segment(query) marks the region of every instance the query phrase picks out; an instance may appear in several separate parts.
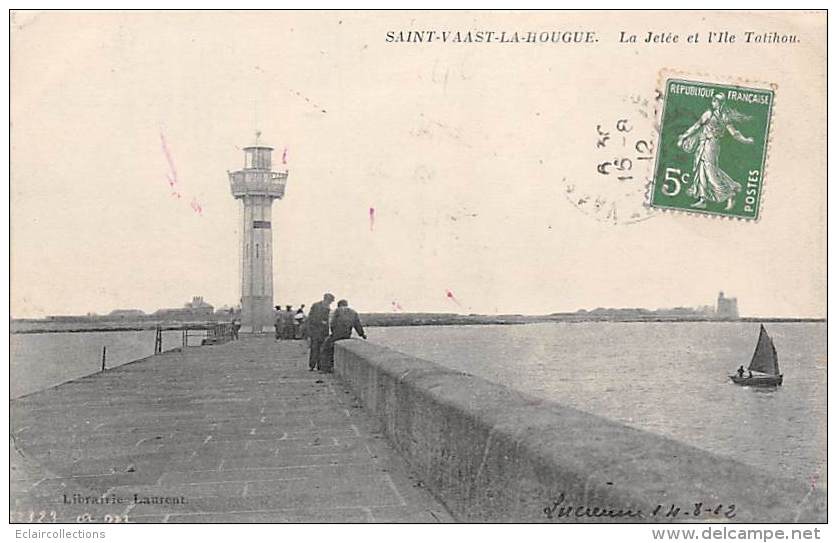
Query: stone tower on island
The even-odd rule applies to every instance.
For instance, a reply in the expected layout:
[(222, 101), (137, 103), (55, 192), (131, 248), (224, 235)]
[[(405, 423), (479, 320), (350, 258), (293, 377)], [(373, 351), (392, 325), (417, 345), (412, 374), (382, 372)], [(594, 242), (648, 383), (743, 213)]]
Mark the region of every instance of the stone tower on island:
[(735, 319), (739, 318), (737, 302), (737, 298), (733, 297), (725, 297), (724, 292), (722, 291), (718, 294), (716, 310), (716, 317), (724, 319)]
[(283, 198), (288, 172), (272, 171), (271, 156), (273, 148), (259, 144), (257, 132), (257, 144), (244, 148), (245, 160), (243, 169), (229, 173), (230, 188), (234, 198), (241, 201), (242, 223), (240, 250), (241, 258), (241, 328), (243, 332), (260, 332), (273, 327), (273, 282), (271, 214), (273, 201)]

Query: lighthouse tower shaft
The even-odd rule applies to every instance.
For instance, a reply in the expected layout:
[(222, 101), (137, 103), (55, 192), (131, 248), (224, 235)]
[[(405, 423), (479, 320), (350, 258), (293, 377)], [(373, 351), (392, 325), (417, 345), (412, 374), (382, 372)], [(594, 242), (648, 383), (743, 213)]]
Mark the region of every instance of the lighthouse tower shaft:
[(273, 327), (273, 269), (272, 202), (283, 197), (288, 173), (271, 171), (271, 158), (272, 148), (265, 146), (245, 147), (245, 164), (242, 170), (229, 173), (230, 188), (233, 196), (241, 202), (242, 219), (240, 252), (241, 256), (241, 325), (244, 332), (260, 332)]

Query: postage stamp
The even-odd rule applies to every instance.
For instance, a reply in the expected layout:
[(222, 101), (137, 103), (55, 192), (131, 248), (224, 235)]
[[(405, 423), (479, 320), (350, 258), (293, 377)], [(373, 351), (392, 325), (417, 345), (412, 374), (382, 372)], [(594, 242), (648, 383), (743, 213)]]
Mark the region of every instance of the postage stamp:
[(765, 162), (774, 94), (773, 89), (748, 87), (671, 78), (666, 80), (657, 154), (650, 196), (651, 207), (753, 220), (758, 219), (762, 198)]

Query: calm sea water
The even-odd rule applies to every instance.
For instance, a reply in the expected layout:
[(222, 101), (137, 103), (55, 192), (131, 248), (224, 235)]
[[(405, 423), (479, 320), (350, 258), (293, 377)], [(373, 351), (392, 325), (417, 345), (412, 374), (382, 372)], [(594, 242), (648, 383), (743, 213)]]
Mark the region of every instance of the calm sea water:
[(490, 326), (374, 328), (368, 332), (370, 341), (579, 409), (690, 444), (761, 468), (808, 481), (817, 476), (817, 484), (825, 486), (826, 448), (826, 325), (822, 323), (766, 324), (777, 350), (785, 385), (776, 389), (762, 390), (734, 385), (726, 377), (742, 364), (747, 367), (757, 341), (759, 325), (751, 323), (540, 323), (515, 326)]
[[(152, 355), (154, 351), (155, 330), (141, 331), (15, 334), (10, 334), (10, 398), (14, 398), (97, 372), (101, 369), (102, 347), (107, 347), (106, 363), (109, 368)], [(180, 331), (163, 332), (163, 349), (167, 350), (183, 345)], [(190, 345), (194, 341), (190, 336)]]

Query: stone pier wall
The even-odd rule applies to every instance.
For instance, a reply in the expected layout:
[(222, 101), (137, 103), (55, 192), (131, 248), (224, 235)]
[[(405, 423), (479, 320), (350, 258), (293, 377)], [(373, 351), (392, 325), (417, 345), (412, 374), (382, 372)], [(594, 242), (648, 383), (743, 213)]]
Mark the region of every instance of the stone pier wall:
[(826, 493), (807, 484), (778, 477), (739, 462), (553, 402), (537, 399), (492, 382), (360, 340), (347, 340), (336, 343), (335, 370), (339, 378), (349, 384), (367, 410), (380, 420), (387, 438), (410, 465), (418, 479), (445, 504), (458, 520), (475, 522), (626, 522), (718, 521), (727, 522), (826, 522)]

